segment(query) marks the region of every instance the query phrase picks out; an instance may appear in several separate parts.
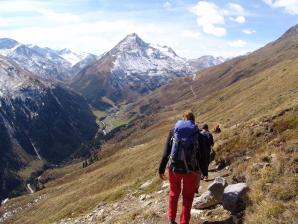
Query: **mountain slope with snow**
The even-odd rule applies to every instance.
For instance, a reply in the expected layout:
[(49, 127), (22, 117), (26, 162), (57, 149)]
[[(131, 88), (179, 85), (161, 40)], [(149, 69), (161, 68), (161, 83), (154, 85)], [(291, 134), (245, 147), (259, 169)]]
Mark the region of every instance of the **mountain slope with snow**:
[(84, 68), (89, 65), (95, 62), (98, 58), (99, 57), (93, 54), (89, 53), (87, 54), (86, 54), (84, 58), (80, 59), (81, 60), (77, 62), (77, 63), (72, 66), (71, 71), (73, 75), (77, 74), (79, 72)]
[(93, 115), (84, 99), (71, 90), (40, 78), (11, 61), (7, 58), (0, 56), (0, 155), (0, 186), (2, 186), (0, 196), (1, 199), (21, 191), (24, 184), (21, 179), (17, 176), (17, 172), (29, 165), (30, 161), (41, 159), (48, 162), (53, 163), (61, 161), (80, 149), (82, 143), (92, 140), (97, 130), (97, 126)]
[[(179, 56), (169, 47), (150, 44), (143, 41), (137, 34), (134, 33), (127, 36), (112, 49), (91, 65), (79, 72), (72, 82), (72, 86), (84, 95), (90, 101), (92, 105), (102, 109), (105, 109), (111, 106), (111, 102), (118, 103), (124, 101), (130, 101), (141, 95), (145, 94), (154, 90), (159, 87), (168, 83), (178, 77), (182, 77), (192, 75), (198, 70), (189, 64), (188, 60)], [(208, 67), (213, 63), (205, 63), (200, 67)]]
[(70, 76), (69, 70), (71, 66), (67, 61), (58, 55), (55, 54), (53, 50), (45, 48), (41, 48), (37, 46), (33, 45), (33, 46), (29, 45), (29, 46), (19, 43), (14, 40), (6, 38), (0, 38), (0, 54), (7, 57), (16, 62), (22, 67), (45, 79), (49, 79), (64, 80)]
[(68, 49), (58, 50), (58, 51), (45, 47), (45, 48), (34, 45), (25, 45), (18, 42), (12, 39), (6, 38), (0, 38), (0, 54), (9, 58), (16, 62), (22, 67), (43, 78), (50, 80), (58, 80), (63, 81), (74, 76), (76, 74), (83, 68), (96, 60), (97, 56), (89, 53), (85, 53), (79, 54), (72, 51)]
[(76, 53), (74, 52), (69, 49), (66, 48), (59, 51), (56, 51), (59, 55), (71, 64), (71, 66), (73, 66), (82, 61), (86, 59), (86, 58), (95, 57), (96, 57), (95, 55), (88, 53), (80, 53), (82, 54)]
[(222, 63), (226, 61), (225, 60), (223, 57), (215, 57), (210, 55), (206, 55), (196, 59), (189, 59), (188, 61), (189, 65), (196, 69), (198, 71), (202, 70), (203, 69), (217, 65)]

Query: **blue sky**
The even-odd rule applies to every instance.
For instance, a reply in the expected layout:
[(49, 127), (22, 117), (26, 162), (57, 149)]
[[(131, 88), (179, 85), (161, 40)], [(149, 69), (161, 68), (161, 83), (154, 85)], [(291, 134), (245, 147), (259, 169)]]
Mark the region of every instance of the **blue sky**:
[(246, 53), (254, 50), (277, 38), (290, 27), (298, 23), (298, 0), (212, 0), (208, 1), (188, 0), (150, 0), (146, 1), (136, 0), (35, 0), (0, 0), (0, 37), (9, 37), (26, 44), (35, 44), (56, 49), (69, 48), (79, 52), (91, 52), (99, 55), (109, 50), (129, 33), (135, 32), (145, 41), (151, 43), (170, 46), (182, 57), (194, 58), (209, 54), (216, 56), (230, 57)]

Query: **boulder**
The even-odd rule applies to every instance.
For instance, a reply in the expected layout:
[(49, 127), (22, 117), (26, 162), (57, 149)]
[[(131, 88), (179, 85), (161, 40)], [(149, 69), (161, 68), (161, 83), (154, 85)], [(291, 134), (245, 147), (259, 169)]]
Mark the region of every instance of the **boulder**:
[(236, 214), (239, 213), (245, 209), (245, 204), (244, 197), (247, 191), (248, 191), (248, 187), (246, 183), (236, 183), (238, 184), (233, 184), (228, 186), (224, 189), (223, 198), (223, 207), (227, 210), (231, 212), (232, 214)]
[(203, 209), (211, 207), (219, 203), (218, 200), (216, 200), (214, 196), (211, 192), (211, 191), (208, 190), (201, 195), (201, 196), (194, 199), (193, 206), (196, 209)]
[(220, 202), (222, 202), (223, 193), (226, 186), (228, 185), (226, 180), (224, 179), (226, 178), (220, 177), (216, 177), (213, 183), (208, 186), (208, 190), (211, 192), (215, 199), (219, 201)]
[(208, 190), (201, 195), (201, 196), (194, 199), (193, 207), (197, 209), (202, 209), (211, 207), (219, 203), (222, 203), (223, 197), (224, 188), (227, 186), (227, 182), (226, 182), (225, 178), (220, 177), (216, 177), (213, 183), (209, 185)]

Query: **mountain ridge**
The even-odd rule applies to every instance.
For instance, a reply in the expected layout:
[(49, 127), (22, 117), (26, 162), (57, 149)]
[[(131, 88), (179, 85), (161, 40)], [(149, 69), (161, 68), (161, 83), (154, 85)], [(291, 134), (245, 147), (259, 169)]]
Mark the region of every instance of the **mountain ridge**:
[[(102, 99), (105, 97), (117, 104), (123, 101), (130, 101), (136, 99), (138, 96), (146, 94), (161, 86), (166, 84), (178, 77), (191, 76), (197, 70), (190, 65), (188, 60), (177, 55), (174, 50), (166, 46), (154, 45), (144, 42), (137, 34), (133, 33), (128, 35), (94, 63), (81, 71), (72, 81), (71, 86), (76, 89), (86, 97), (92, 105), (104, 110), (111, 107), (108, 102)], [(206, 67), (204, 64), (200, 67)]]
[(78, 54), (74, 52), (69, 49), (55, 50), (47, 47), (43, 48), (36, 45), (30, 44), (25, 45), (14, 40), (9, 38), (0, 38), (0, 54), (9, 58), (17, 62), (21, 66), (41, 77), (50, 80), (55, 80), (64, 81), (68, 79), (73, 77), (77, 72), (87, 65), (95, 60), (97, 56), (89, 53)]

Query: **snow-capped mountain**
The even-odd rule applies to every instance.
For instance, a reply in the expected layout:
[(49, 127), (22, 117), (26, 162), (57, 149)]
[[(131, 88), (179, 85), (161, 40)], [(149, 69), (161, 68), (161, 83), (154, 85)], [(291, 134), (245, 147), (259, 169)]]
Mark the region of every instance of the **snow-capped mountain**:
[(140, 38), (137, 34), (134, 33), (127, 36), (108, 52), (103, 55), (94, 63), (79, 72), (72, 82), (72, 86), (84, 95), (95, 106), (102, 108), (106, 108), (110, 106), (111, 102), (116, 103), (123, 101), (129, 101), (134, 99), (141, 94), (147, 93), (165, 84), (178, 77), (182, 77), (194, 74), (199, 69), (209, 67), (221, 62), (221, 58), (203, 57), (197, 62), (196, 60), (190, 61), (177, 55), (174, 50), (166, 46), (155, 45), (147, 43)]
[[(118, 75), (116, 76), (122, 76), (122, 79), (135, 74), (145, 76), (154, 76), (161, 77), (161, 83), (156, 83), (157, 87), (165, 83), (167, 78), (170, 80), (174, 78), (183, 76), (190, 75), (193, 71), (191, 67), (186, 64), (186, 59), (180, 57), (170, 48), (166, 46), (162, 46), (149, 44), (143, 41), (138, 35), (134, 34), (130, 34), (115, 47), (106, 55), (102, 57), (107, 57), (111, 56), (115, 58), (113, 67), (111, 71), (113, 73)], [(152, 86), (153, 90), (156, 87)], [(151, 88), (149, 85), (148, 87), (150, 90)]]
[(145, 42), (136, 34), (131, 34), (127, 36), (112, 49), (91, 65), (82, 70), (73, 80), (72, 86), (79, 91), (95, 105), (102, 108), (109, 107), (110, 102), (120, 102), (124, 100), (131, 100), (141, 94), (147, 93), (163, 85), (176, 78), (194, 74), (194, 69), (187, 63), (187, 59), (180, 57), (170, 48), (166, 46), (153, 45)]
[(73, 65), (71, 70), (72, 72), (72, 74), (76, 74), (84, 68), (89, 65), (95, 62), (98, 58), (99, 57), (93, 54), (89, 53), (87, 54), (86, 55), (86, 56), (74, 65)]
[[(36, 77), (29, 72), (25, 70), (20, 70), (17, 65), (12, 62), (8, 60), (4, 57), (0, 56), (0, 99), (14, 99), (20, 97), (27, 97), (26, 93), (38, 92), (39, 95), (41, 95), (45, 92), (43, 90), (46, 88), (51, 88), (51, 83), (43, 82), (42, 80), (36, 79)], [(24, 91), (29, 90), (31, 91)]]
[(64, 80), (70, 76), (69, 72), (70, 64), (61, 57), (59, 55), (55, 55), (50, 49), (43, 49), (37, 46), (33, 46), (29, 45), (29, 46), (22, 44), (14, 40), (6, 38), (0, 38), (0, 54), (9, 58), (18, 63), (22, 67), (45, 79), (51, 79)]
[(70, 62), (64, 58), (59, 54), (59, 51), (54, 50), (47, 47), (43, 48), (36, 45), (27, 45), (28, 47), (37, 52), (44, 57), (59, 65), (63, 66), (64, 68), (68, 69), (72, 66), (71, 62)]
[(190, 59), (188, 60), (188, 64), (194, 68), (195, 70), (199, 71), (206, 68), (220, 64), (226, 61), (224, 60), (227, 60), (222, 57), (215, 57), (210, 55), (206, 55), (196, 59)]
[(96, 56), (92, 54), (86, 53), (79, 54), (72, 51), (68, 49), (58, 50), (58, 51), (45, 47), (45, 48), (30, 44), (26, 45), (20, 43), (12, 39), (6, 38), (0, 38), (0, 54), (9, 58), (13, 60), (18, 63), (21, 67), (25, 68), (30, 71), (43, 78), (53, 80), (65, 80), (73, 76), (81, 69), (85, 66), (92, 62), (96, 61)]
[(88, 53), (76, 53), (67, 48), (63, 49), (59, 51), (56, 51), (59, 55), (71, 64), (71, 66), (73, 66), (82, 61), (87, 59), (88, 60), (93, 57), (97, 57), (95, 55)]
[[(34, 159), (42, 159), (49, 162), (57, 162), (64, 159), (79, 149), (82, 143), (92, 140), (97, 130), (95, 119), (86, 101), (80, 96), (71, 90), (52, 82), (40, 78), (23, 68), (6, 57), (0, 56), (0, 143), (1, 147), (0, 154), (0, 185), (2, 186), (0, 194), (0, 198), (7, 197), (9, 192), (20, 186), (21, 182), (16, 175), (12, 175), (14, 171), (17, 171), (23, 168)], [(2, 175), (5, 168), (10, 171), (8, 176)]]

